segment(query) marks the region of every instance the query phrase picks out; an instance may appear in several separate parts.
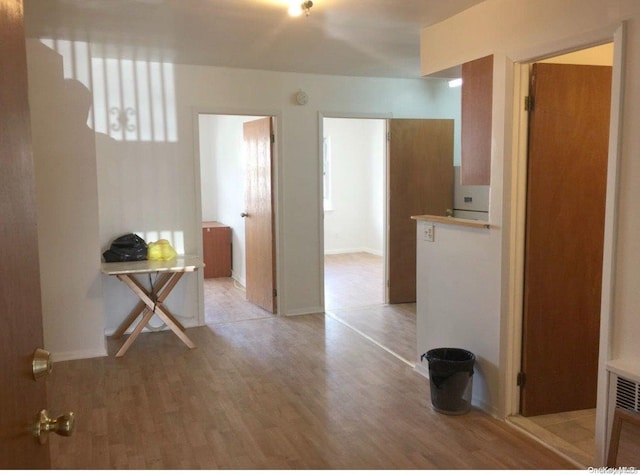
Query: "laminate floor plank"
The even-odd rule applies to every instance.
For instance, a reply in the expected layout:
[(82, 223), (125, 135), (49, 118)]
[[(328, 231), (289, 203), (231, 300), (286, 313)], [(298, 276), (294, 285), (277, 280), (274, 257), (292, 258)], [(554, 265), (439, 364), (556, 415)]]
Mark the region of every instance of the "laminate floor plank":
[(76, 433), (70, 438), (51, 436), (52, 462), (55, 469), (516, 469), (570, 469), (572, 465), (511, 427), (475, 409), (463, 416), (447, 416), (435, 412), (431, 406), (427, 381), (406, 364), (342, 324), (323, 315), (253, 319), (187, 329), (198, 348), (189, 351), (170, 331), (143, 333), (123, 358), (114, 358), (119, 342), (108, 341), (109, 357), (55, 363), (48, 385), (52, 408), (77, 411)]
[(366, 306), (384, 303), (384, 261), (382, 256), (364, 252), (333, 254), (324, 255), (325, 285), (325, 310), (331, 310)]

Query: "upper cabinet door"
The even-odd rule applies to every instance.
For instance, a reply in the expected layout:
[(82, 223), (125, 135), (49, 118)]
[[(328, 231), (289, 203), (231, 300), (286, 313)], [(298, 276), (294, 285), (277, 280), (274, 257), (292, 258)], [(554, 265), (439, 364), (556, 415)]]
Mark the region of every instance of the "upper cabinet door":
[(482, 58), (462, 64), (461, 119), (461, 185), (490, 185), (491, 149), (492, 96), (493, 76), (493, 55)]

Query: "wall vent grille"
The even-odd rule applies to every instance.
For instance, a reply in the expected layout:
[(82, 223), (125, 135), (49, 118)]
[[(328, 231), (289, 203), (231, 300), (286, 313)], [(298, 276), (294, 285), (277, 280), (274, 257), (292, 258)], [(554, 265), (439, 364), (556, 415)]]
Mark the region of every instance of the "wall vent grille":
[(616, 408), (621, 408), (637, 412), (640, 412), (640, 384), (636, 382), (617, 376), (616, 393)]

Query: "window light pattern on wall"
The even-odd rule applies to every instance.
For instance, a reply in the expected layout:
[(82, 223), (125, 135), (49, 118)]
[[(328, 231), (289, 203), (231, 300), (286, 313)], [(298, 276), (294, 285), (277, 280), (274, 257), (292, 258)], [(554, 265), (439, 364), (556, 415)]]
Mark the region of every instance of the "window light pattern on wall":
[(160, 231), (138, 231), (133, 232), (139, 236), (147, 243), (155, 242), (161, 239), (165, 239), (169, 242), (179, 255), (185, 255), (184, 231), (172, 231), (168, 230)]
[(85, 42), (78, 42), (59, 40), (41, 39), (42, 43), (62, 56), (63, 62), (64, 77), (78, 80), (93, 93), (93, 106), (88, 125), (97, 132), (108, 135), (117, 141), (164, 142), (176, 142), (178, 138), (175, 98), (175, 82), (173, 64), (163, 62), (100, 57), (93, 55), (91, 46)]

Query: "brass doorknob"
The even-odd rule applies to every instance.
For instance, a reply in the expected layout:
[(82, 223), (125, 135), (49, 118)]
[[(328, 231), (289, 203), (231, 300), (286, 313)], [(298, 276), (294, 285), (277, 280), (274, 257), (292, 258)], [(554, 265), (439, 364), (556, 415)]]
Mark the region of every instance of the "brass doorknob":
[(49, 417), (47, 410), (42, 410), (36, 417), (36, 422), (34, 432), (35, 437), (43, 444), (47, 441), (49, 433), (53, 432), (62, 436), (71, 436), (75, 427), (75, 414), (71, 412), (61, 415), (54, 419)]

